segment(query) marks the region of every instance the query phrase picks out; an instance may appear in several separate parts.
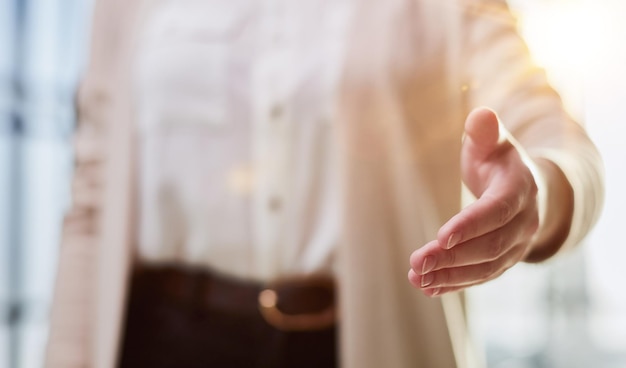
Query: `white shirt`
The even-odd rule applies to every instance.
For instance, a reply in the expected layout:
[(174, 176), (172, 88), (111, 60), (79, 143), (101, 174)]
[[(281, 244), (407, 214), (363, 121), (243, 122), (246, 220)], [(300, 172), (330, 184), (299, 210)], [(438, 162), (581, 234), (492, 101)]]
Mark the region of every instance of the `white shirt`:
[(337, 245), (340, 225), (336, 154), (333, 141), (334, 99), (350, 15), (349, 0), (159, 0), (146, 11), (140, 34), (134, 69), (139, 127), (139, 258), (147, 262), (177, 261), (210, 267), (234, 276), (262, 280), (288, 274), (332, 271), (334, 249)]

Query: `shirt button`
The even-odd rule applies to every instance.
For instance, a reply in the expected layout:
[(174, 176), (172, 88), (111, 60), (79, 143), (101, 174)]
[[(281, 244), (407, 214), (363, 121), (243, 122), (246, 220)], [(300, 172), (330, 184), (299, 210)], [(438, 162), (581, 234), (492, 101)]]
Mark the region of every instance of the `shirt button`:
[(271, 118), (277, 120), (279, 119), (283, 116), (284, 110), (282, 106), (283, 105), (277, 104), (271, 108), (270, 113)]
[(277, 196), (274, 196), (270, 198), (268, 202), (268, 207), (270, 211), (275, 212), (276, 212), (280, 211), (282, 207), (282, 203), (281, 199)]

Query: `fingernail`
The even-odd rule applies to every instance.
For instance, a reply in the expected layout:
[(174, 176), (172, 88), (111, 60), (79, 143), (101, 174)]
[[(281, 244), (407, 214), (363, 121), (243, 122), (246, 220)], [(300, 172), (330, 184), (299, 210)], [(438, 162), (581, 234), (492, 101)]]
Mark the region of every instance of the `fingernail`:
[(433, 291), (432, 292), (431, 296), (433, 296), (433, 297), (438, 295), (440, 293), (441, 289), (442, 288), (435, 288), (431, 290)]
[(428, 273), (428, 274), (423, 275), (421, 281), (421, 287), (423, 288), (428, 286), (432, 284), (434, 280), (434, 276), (432, 273)]
[(424, 275), (431, 271), (435, 268), (436, 264), (435, 259), (434, 257), (429, 255), (424, 260), (421, 272), (422, 275)]
[(446, 247), (446, 249), (449, 249), (456, 245), (461, 239), (461, 237), (459, 233), (452, 233), (449, 238)]

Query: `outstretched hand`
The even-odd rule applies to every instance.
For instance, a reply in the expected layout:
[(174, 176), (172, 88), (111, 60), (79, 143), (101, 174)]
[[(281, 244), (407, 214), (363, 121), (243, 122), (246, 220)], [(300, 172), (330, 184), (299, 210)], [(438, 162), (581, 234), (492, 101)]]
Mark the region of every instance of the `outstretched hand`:
[(532, 249), (533, 238), (539, 227), (539, 214), (537, 196), (537, 184), (522, 151), (509, 140), (505, 131), (500, 126), (496, 114), (489, 109), (479, 108), (471, 112), (465, 123), (465, 137), (461, 152), (462, 180), (477, 198), (475, 202), (463, 209), (440, 228), (437, 238), (414, 252), (410, 258), (411, 269), (408, 276), (411, 283), (429, 296), (435, 296), (483, 283), (499, 276), (508, 269), (525, 258)]

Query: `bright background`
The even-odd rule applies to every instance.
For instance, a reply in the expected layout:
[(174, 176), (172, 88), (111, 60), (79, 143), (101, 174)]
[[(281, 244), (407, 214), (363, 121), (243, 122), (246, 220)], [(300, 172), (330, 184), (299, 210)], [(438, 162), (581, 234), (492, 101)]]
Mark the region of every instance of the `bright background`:
[[(485, 350), (489, 368), (626, 368), (626, 293), (622, 285), (626, 280), (626, 244), (623, 233), (626, 225), (622, 211), (626, 207), (626, 125), (626, 1), (620, 0), (511, 0), (511, 4), (520, 17), (520, 28), (526, 37), (537, 62), (546, 67), (553, 83), (561, 92), (573, 114), (585, 123), (606, 161), (607, 197), (604, 213), (596, 229), (582, 246), (574, 252), (543, 265), (521, 265), (508, 272), (501, 279), (474, 289), (470, 295), (470, 312), (473, 331)], [(19, 368), (41, 367), (47, 332), (47, 319), (55, 270), (61, 218), (69, 203), (69, 179), (72, 168), (70, 141), (74, 121), (73, 96), (77, 79), (84, 62), (92, 0), (0, 0), (0, 367)]]

